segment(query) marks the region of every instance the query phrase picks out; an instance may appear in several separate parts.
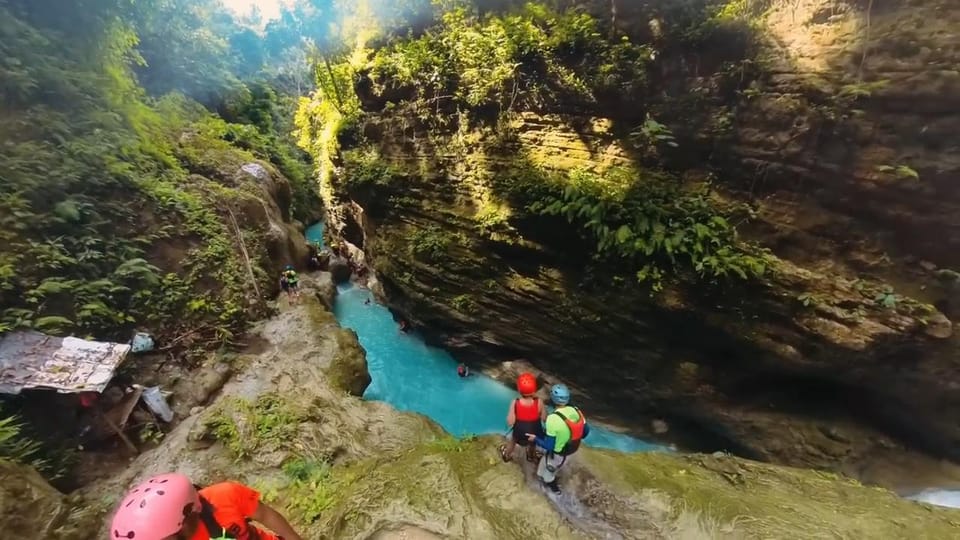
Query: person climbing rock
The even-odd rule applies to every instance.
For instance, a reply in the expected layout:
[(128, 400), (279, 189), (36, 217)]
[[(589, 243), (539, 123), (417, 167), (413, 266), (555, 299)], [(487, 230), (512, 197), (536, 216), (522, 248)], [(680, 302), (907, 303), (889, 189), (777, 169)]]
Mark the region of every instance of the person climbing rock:
[(464, 378), (468, 377), (470, 375), (469, 368), (464, 364), (462, 363), (458, 365), (457, 372), (459, 377)]
[(536, 447), (528, 435), (534, 435), (535, 439), (543, 437), (542, 423), (546, 418), (546, 409), (541, 400), (536, 397), (537, 387), (536, 377), (532, 373), (524, 372), (517, 377), (517, 390), (520, 396), (512, 401), (508, 410), (507, 423), (513, 431), (506, 444), (500, 446), (500, 454), (504, 462), (509, 462), (512, 458), (514, 450), (518, 444), (526, 448), (527, 460), (533, 462), (537, 460)]
[(281, 288), (285, 280), (287, 285), (283, 290), (288, 293), (288, 297), (293, 301), (294, 299), (299, 298), (299, 290), (298, 286), (299, 280), (299, 276), (292, 265), (287, 265), (284, 270), (281, 276)]
[[(216, 540), (227, 538), (249, 540), (303, 540), (281, 514), (261, 501), (258, 492), (244, 485), (232, 482), (222, 482), (203, 488), (196, 487), (185, 474), (169, 473), (150, 478), (127, 493), (118, 506), (111, 523), (109, 535), (110, 540), (128, 539), (141, 540)], [(273, 532), (268, 532), (249, 524), (252, 519)]]
[(589, 435), (590, 429), (586, 422), (584, 414), (576, 407), (570, 405), (571, 394), (568, 388), (562, 384), (557, 384), (552, 387), (550, 392), (551, 400), (556, 407), (555, 411), (547, 415), (545, 422), (545, 436), (539, 436), (535, 433), (527, 433), (527, 439), (546, 451), (539, 462), (537, 473), (542, 482), (555, 493), (559, 494), (561, 490), (557, 482), (557, 473), (564, 464), (567, 458), (579, 449), (581, 441)]

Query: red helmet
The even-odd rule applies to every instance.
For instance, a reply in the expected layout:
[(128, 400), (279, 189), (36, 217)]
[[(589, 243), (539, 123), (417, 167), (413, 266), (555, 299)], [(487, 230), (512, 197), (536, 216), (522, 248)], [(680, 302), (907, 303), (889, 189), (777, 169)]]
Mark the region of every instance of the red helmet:
[(537, 381), (535, 376), (527, 371), (519, 375), (517, 379), (517, 389), (520, 394), (525, 396), (535, 394), (537, 391)]

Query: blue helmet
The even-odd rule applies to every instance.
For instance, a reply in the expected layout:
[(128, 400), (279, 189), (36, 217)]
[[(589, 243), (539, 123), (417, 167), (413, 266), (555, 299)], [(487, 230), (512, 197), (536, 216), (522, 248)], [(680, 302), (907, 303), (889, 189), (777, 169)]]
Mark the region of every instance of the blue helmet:
[(566, 385), (562, 384), (556, 384), (551, 388), (550, 395), (553, 402), (558, 405), (565, 405), (569, 403), (571, 398), (570, 392)]

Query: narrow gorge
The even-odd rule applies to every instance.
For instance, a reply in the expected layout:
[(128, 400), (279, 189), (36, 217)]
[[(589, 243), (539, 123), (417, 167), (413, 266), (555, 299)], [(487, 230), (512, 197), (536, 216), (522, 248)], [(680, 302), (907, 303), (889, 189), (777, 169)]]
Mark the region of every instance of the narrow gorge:
[[(0, 0), (0, 448), (0, 522), (7, 538), (31, 540), (198, 540), (277, 528), (276, 513), (301, 539), (669, 539), (960, 538), (960, 464), (960, 257), (960, 9), (954, 0), (94, 0)], [(531, 461), (504, 456), (503, 437), (527, 435), (508, 419), (524, 371), (545, 403), (563, 406), (552, 385), (567, 384), (591, 432), (549, 484)], [(129, 505), (136, 485), (169, 472), (183, 475), (184, 499)], [(26, 336), (42, 344), (106, 345), (123, 356), (110, 365), (70, 357), (65, 346), (38, 353), (11, 345)], [(246, 505), (207, 500), (205, 488), (239, 482)], [(243, 515), (224, 524), (223, 508)]]
[[(362, 114), (355, 130), (341, 133), (342, 157), (331, 184), (335, 192), (331, 219), (344, 239), (365, 250), (381, 278), (390, 304), (459, 356), (494, 370), (500, 361), (523, 359), (575, 386), (597, 415), (647, 436), (666, 422), (666, 439), (693, 450), (727, 450), (753, 459), (840, 471), (869, 482), (906, 489), (936, 478), (955, 484), (960, 476), (940, 460), (958, 460), (956, 345), (951, 323), (956, 285), (951, 243), (955, 242), (957, 139), (950, 127), (957, 119), (957, 11), (938, 1), (862, 5), (838, 0), (733, 4), (713, 20), (691, 20), (688, 12), (655, 3), (617, 11), (616, 29), (602, 30), (603, 5), (582, 39), (543, 66), (517, 42), (517, 71), (493, 87), (499, 65), (479, 66), (477, 79), (426, 81), (430, 64), (415, 56), (400, 70), (379, 67), (380, 58), (410, 54), (402, 43), (380, 51), (354, 82)], [(737, 239), (765, 269), (756, 279), (736, 279), (740, 269), (713, 281), (691, 267), (665, 279), (637, 284), (637, 269), (593, 245), (586, 210), (570, 218), (536, 208), (549, 190), (552, 182), (631, 182), (633, 174), (656, 186), (627, 186), (633, 196), (679, 207), (669, 220), (698, 219), (683, 212), (715, 212), (721, 221), (739, 226)], [(492, 17), (472, 23), (484, 35), (519, 24), (537, 24), (555, 36), (563, 22), (530, 11), (516, 20)], [(591, 73), (589, 63), (613, 54), (642, 56), (643, 72)], [(427, 50), (472, 28), (452, 18), (410, 44)], [(611, 48), (586, 41), (608, 31), (623, 41)], [(665, 220), (659, 235), (686, 234), (688, 230)], [(604, 224), (624, 223), (611, 209)], [(470, 103), (476, 86), (489, 93)]]

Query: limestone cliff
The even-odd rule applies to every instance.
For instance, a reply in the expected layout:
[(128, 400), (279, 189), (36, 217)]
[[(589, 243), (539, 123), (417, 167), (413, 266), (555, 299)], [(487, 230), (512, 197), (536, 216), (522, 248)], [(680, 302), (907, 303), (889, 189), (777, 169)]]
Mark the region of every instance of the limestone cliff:
[[(960, 394), (949, 374), (956, 372), (956, 344), (949, 319), (954, 292), (949, 245), (954, 236), (956, 159), (946, 149), (956, 145), (950, 87), (959, 79), (942, 67), (956, 61), (956, 12), (933, 0), (899, 6), (812, 0), (769, 3), (770, 9), (750, 20), (761, 44), (750, 58), (723, 48), (698, 54), (668, 49), (655, 65), (655, 93), (643, 107), (573, 107), (506, 114), (497, 125), (456, 121), (444, 129), (419, 121), (419, 110), (393, 95), (390, 111), (380, 111), (386, 96), (363, 96), (375, 85), (358, 87), (362, 103), (373, 108), (364, 120), (364, 133), (390, 165), (391, 185), (347, 185), (347, 200), (333, 226), (371, 255), (392, 303), (462, 357), (487, 364), (520, 357), (574, 385), (592, 407), (609, 419), (644, 432), (653, 415), (667, 420), (673, 440), (693, 448), (723, 448), (763, 460), (840, 470), (870, 481), (905, 487), (925, 480), (886, 474), (906, 461), (923, 465), (935, 478), (947, 471), (913, 450), (960, 461), (960, 430), (946, 419), (960, 409)], [(651, 161), (629, 131), (648, 111), (672, 127), (678, 143), (655, 158), (693, 185), (711, 178), (715, 202), (742, 214), (744, 236), (772, 250), (771, 271), (759, 282), (713, 290), (679, 282), (654, 297), (610, 269), (590, 264), (591, 250), (566, 221), (531, 214), (498, 191), (498, 179), (531, 170), (607, 170), (618, 165)], [(633, 21), (649, 21), (641, 10), (630, 12)], [(751, 221), (738, 202), (750, 204)]]

